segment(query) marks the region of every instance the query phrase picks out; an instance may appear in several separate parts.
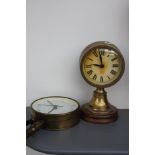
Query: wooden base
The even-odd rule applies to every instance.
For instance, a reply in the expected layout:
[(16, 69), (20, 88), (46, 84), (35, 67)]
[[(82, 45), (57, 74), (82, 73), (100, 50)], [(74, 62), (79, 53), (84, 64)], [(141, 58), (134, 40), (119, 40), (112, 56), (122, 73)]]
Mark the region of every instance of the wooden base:
[(101, 110), (95, 110), (91, 107), (89, 103), (85, 104), (81, 107), (81, 116), (83, 120), (84, 118), (84, 120), (89, 122), (101, 124), (110, 123), (116, 121), (118, 117), (118, 113), (116, 108), (114, 106), (110, 105), (109, 105), (107, 109), (103, 111)]

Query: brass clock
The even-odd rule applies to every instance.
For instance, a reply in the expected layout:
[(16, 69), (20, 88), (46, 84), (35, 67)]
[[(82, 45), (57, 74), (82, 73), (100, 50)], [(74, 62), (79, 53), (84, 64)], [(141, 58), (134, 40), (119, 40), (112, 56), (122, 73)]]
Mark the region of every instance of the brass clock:
[(97, 123), (108, 123), (112, 122), (116, 120), (118, 116), (117, 109), (112, 105), (111, 105), (107, 99), (107, 95), (104, 89), (104, 88), (109, 87), (115, 84), (122, 76), (124, 72), (125, 64), (124, 59), (119, 49), (113, 44), (109, 42), (101, 41), (100, 42), (96, 42), (89, 45), (84, 49), (81, 55), (80, 60), (80, 67), (81, 73), (86, 82), (91, 85), (97, 88), (94, 92), (94, 94), (92, 100), (88, 103), (83, 105), (81, 109), (82, 113), (82, 118), (87, 121)]
[(80, 107), (79, 103), (75, 100), (67, 97), (56, 96), (52, 96), (50, 97), (46, 97), (35, 100), (31, 105), (31, 117), (32, 115), (31, 123), (32, 125), (27, 129), (26, 133), (27, 137), (32, 136), (35, 132), (41, 128), (48, 130), (60, 130), (68, 128), (73, 126), (77, 124), (80, 120)]

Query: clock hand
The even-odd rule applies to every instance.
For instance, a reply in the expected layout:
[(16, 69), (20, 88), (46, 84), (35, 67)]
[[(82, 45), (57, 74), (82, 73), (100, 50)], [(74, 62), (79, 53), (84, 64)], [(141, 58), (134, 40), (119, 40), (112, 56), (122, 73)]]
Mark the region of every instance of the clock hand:
[(103, 65), (102, 57), (100, 51), (99, 53), (101, 65)]
[(104, 68), (104, 64), (98, 65), (100, 64), (90, 64), (101, 68)]
[(53, 110), (57, 109), (57, 108), (53, 106), (53, 108), (47, 113), (51, 113)]
[(103, 68), (104, 68), (103, 60), (102, 57), (101, 52), (99, 52), (101, 64), (100, 67)]
[(62, 107), (64, 106), (54, 105), (53, 104), (53, 108), (47, 113), (50, 113), (54, 110), (58, 109), (58, 107)]
[(101, 67), (101, 65), (97, 64), (90, 64), (98, 67)]
[(52, 105), (40, 104), (40, 105), (37, 106), (54, 106)]
[(62, 107), (64, 106), (54, 105), (57, 107)]
[[(62, 107), (64, 106), (55, 105), (50, 101), (47, 100), (47, 102), (51, 104), (53, 106), (58, 107)], [(48, 106), (50, 106), (49, 104)]]
[(53, 106), (55, 105), (50, 101), (48, 99), (47, 102), (51, 104)]

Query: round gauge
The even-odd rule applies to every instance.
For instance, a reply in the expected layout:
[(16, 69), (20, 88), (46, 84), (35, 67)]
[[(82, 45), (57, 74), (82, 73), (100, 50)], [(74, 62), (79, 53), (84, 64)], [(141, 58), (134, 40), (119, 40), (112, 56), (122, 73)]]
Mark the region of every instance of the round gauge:
[(66, 97), (56, 96), (52, 96), (50, 97), (46, 97), (35, 100), (31, 105), (31, 114), (33, 122), (34, 122), (33, 127), (28, 130), (28, 136), (34, 134), (37, 130), (41, 128), (49, 130), (60, 130), (68, 128), (73, 126), (77, 124), (80, 120), (80, 105), (76, 100)]
[(79, 106), (75, 100), (64, 97), (49, 97), (47, 98), (43, 98), (36, 101), (32, 104), (32, 106), (33, 110), (34, 110), (40, 113), (52, 115), (53, 114), (64, 114), (69, 113), (77, 109), (78, 109)]
[(85, 48), (81, 55), (80, 67), (82, 75), (87, 82), (93, 86), (98, 87), (104, 87), (102, 88), (108, 87), (112, 85), (118, 81), (122, 76), (124, 71), (125, 63), (124, 64), (124, 59), (119, 49), (114, 45), (108, 42), (100, 41), (102, 42), (96, 42), (92, 44), (91, 44)]

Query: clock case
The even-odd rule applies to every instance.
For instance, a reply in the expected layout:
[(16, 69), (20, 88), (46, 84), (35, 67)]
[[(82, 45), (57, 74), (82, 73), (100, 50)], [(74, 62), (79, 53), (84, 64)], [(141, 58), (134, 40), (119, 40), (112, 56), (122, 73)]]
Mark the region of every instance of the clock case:
[[(117, 82), (119, 81), (123, 74), (125, 69), (125, 62), (123, 57), (119, 49), (113, 44), (109, 42), (105, 41), (97, 41), (99, 42), (95, 42), (87, 46), (82, 52), (80, 58), (80, 70), (83, 77), (86, 82), (91, 85), (97, 88), (94, 92), (93, 95), (93, 96), (89, 103), (82, 105), (81, 110), (81, 117), (86, 121), (93, 123), (101, 124), (110, 123), (115, 121), (118, 119), (118, 115), (117, 108), (109, 103), (108, 99), (107, 98), (107, 93), (104, 89), (104, 88), (109, 87), (113, 85)], [(113, 81), (112, 82), (102, 86), (101, 85), (97, 85), (86, 79), (86, 78), (83, 71), (83, 64), (85, 59), (91, 50), (95, 49), (97, 48), (103, 48), (111, 50), (113, 50), (120, 56), (122, 63), (122, 69), (118, 77)]]
[[(123, 57), (119, 49), (118, 48), (118, 47), (111, 43), (106, 41), (97, 41), (99, 42), (95, 42), (87, 46), (82, 52), (80, 58), (80, 67), (81, 73), (85, 81), (89, 84), (95, 87), (102, 88), (110, 87), (111, 86), (118, 82), (122, 76), (124, 72), (125, 66), (125, 62)], [(110, 83), (103, 86), (97, 85), (93, 83), (92, 82), (87, 80), (83, 72), (83, 63), (85, 59), (91, 50), (95, 49), (98, 48), (103, 48), (115, 51), (120, 57), (122, 62), (122, 69), (120, 73), (120, 74), (117, 79), (116, 79)]]
[[(80, 119), (80, 104), (75, 100), (67, 97), (57, 96), (53, 96), (49, 97), (46, 97), (40, 98), (31, 103), (31, 113), (32, 121), (30, 122), (33, 122), (31, 126), (26, 130), (26, 136), (29, 137), (33, 135), (37, 131), (42, 128), (42, 129), (51, 130), (61, 130), (69, 128), (79, 123)], [(44, 114), (37, 111), (32, 108), (32, 105), (37, 101), (46, 98), (55, 98), (53, 97), (66, 98), (72, 100), (76, 102), (78, 106), (78, 108), (71, 112), (62, 114)]]

